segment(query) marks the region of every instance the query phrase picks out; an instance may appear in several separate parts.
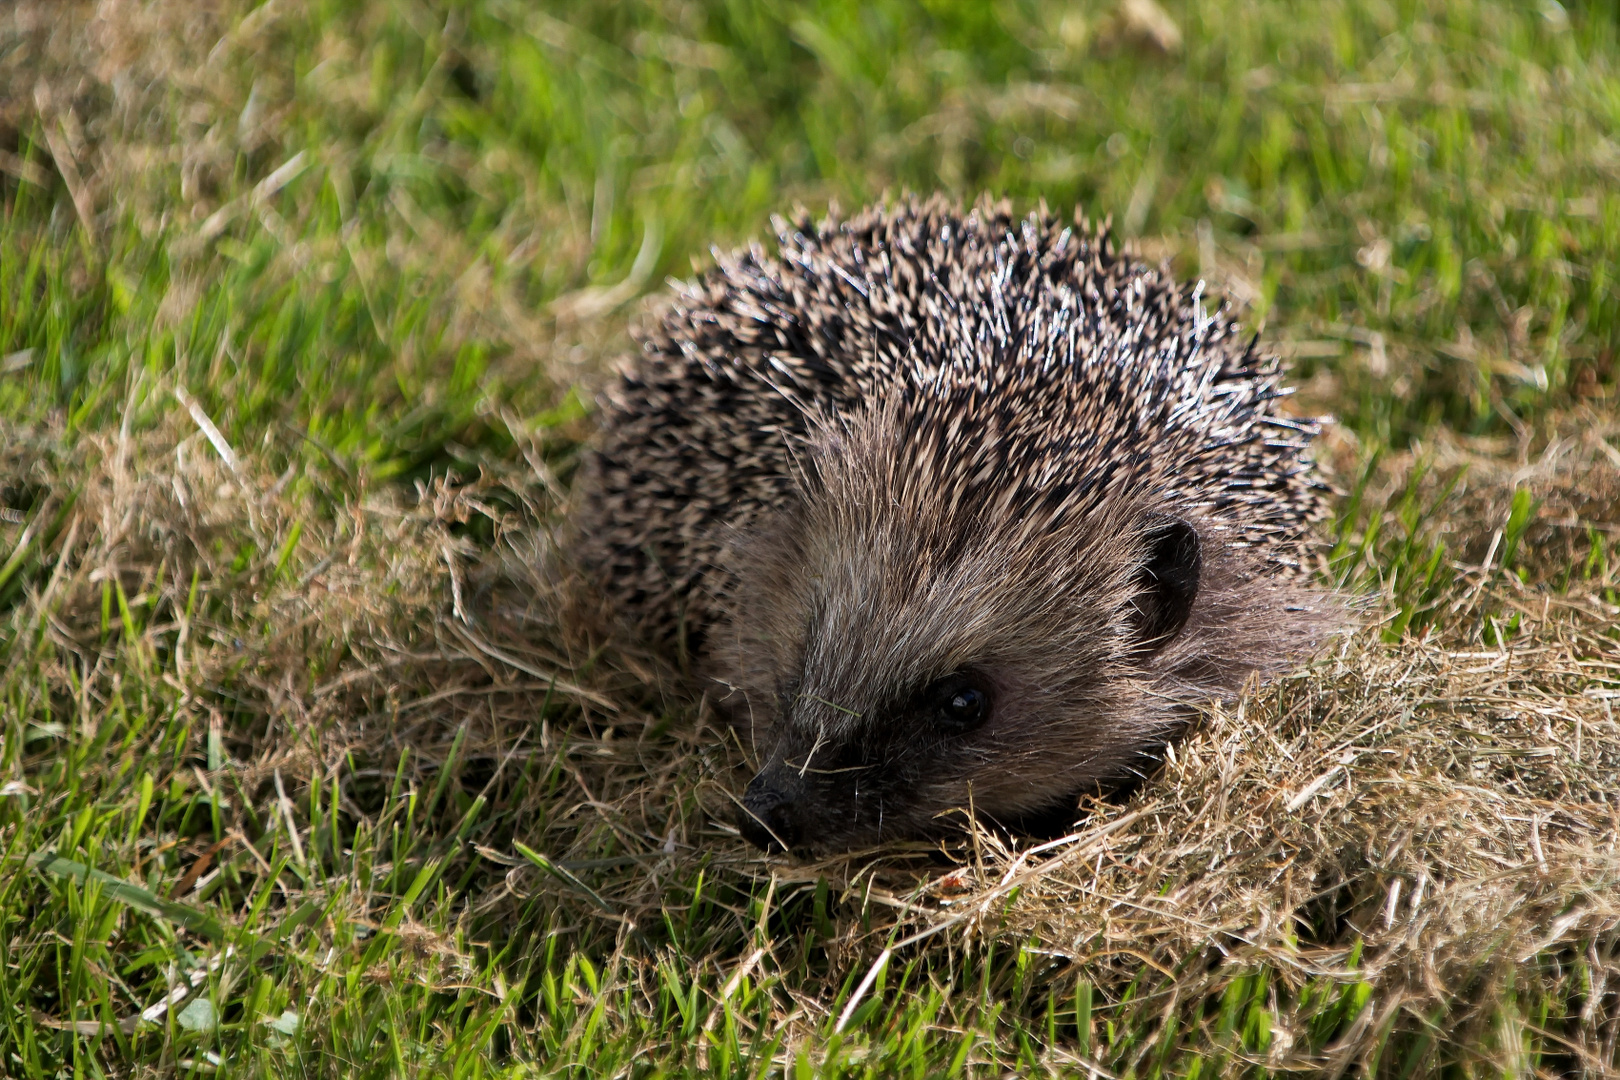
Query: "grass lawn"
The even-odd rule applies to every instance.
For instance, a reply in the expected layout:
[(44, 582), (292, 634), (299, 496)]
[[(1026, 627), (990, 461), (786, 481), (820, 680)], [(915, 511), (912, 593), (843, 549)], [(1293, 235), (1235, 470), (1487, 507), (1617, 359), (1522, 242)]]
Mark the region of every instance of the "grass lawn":
[[(827, 0), (457, 0), (13, 0), (0, 14), (0, 1076), (723, 1076), (1613, 1075), (1620, 1071), (1620, 413), (1620, 15), (1613, 3), (1209, 0), (1199, 4)], [(812, 864), (756, 855), (729, 824), (747, 758), (666, 661), (572, 624), (550, 541), (602, 377), (668, 276), (687, 276), (719, 246), (770, 238), (770, 214), (937, 189), (1111, 217), (1118, 235), (1227, 297), (1293, 366), (1300, 409), (1338, 417), (1318, 455), (1339, 490), (1320, 572), (1367, 596), (1365, 625), (1306, 670), (1211, 712), (1132, 800), (1095, 807), (1062, 842), (1012, 848), (986, 832), (941, 849), (895, 848)]]

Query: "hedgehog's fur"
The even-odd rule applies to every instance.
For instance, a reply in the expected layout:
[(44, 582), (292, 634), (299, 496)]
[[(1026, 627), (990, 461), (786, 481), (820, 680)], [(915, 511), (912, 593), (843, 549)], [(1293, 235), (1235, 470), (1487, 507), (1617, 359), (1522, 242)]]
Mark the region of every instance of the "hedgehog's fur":
[(1113, 250), (1106, 233), (982, 203), (965, 217), (940, 199), (869, 209), (848, 222), (776, 221), (780, 250), (721, 253), (701, 283), (680, 288), (603, 408), (603, 430), (581, 476), (575, 548), (624, 621), (668, 648), (688, 643), (762, 761), (739, 821), (758, 843), (838, 847), (937, 830), (942, 812), (967, 807), (1009, 826), (1072, 818), (1078, 796), (1128, 780), (1201, 702), (1232, 695), (1252, 672), (1272, 673), (1314, 647), (1342, 611), (1301, 573), (1322, 494), (1303, 455), (1318, 425), (1279, 414), (1280, 366), (1245, 337), (1225, 310), (1206, 311), (1200, 292)]

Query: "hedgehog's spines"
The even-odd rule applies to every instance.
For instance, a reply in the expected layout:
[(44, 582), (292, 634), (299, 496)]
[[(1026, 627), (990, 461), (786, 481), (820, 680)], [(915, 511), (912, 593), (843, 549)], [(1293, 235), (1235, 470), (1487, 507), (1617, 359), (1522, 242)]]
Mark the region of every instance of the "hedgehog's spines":
[[(1120, 252), (1109, 217), (1096, 222), (1080, 212), (1065, 226), (1043, 206), (1020, 220), (1004, 200), (979, 199), (965, 215), (942, 198), (901, 197), (844, 218), (834, 206), (819, 223), (802, 206), (771, 222), (778, 241), (775, 256), (757, 246), (714, 254), (714, 266), (694, 282), (677, 288), (670, 306), (644, 331), (638, 368), (607, 398), (603, 441), (590, 463), (589, 550), (609, 589), (636, 595), (631, 614), (654, 627), (675, 598), (668, 580), (699, 582), (704, 597), (726, 593), (720, 535), (782, 505), (796, 483), (790, 457), (806, 445), (817, 419), (857, 412), (888, 396), (910, 403), (905, 427), (915, 433), (975, 410), (1005, 444), (993, 459), (1029, 473), (1002, 477), (1014, 507), (1050, 503), (1056, 491), (1077, 502), (1052, 507), (1058, 516), (1082, 510), (1124, 463), (1132, 476), (1173, 452), (1179, 478), (1164, 487), (1213, 512), (1238, 514), (1275, 550), (1277, 567), (1295, 564), (1303, 523), (1319, 516), (1317, 490), (1299, 456), (1316, 427), (1275, 413), (1272, 405), (1284, 395), (1280, 365), (1237, 327), (1227, 306), (1207, 304), (1198, 286), (1184, 285)], [(939, 446), (943, 458), (979, 462), (980, 452)], [(1062, 485), (1041, 478), (1071, 474)], [(667, 579), (653, 564), (675, 567)]]

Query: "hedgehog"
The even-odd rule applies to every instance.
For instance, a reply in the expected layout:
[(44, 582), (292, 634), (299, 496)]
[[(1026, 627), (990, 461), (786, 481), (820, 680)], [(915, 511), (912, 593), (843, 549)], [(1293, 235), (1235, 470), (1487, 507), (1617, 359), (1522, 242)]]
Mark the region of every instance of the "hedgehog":
[(1284, 414), (1281, 363), (1241, 330), (1232, 311), (1119, 248), (1106, 228), (981, 200), (966, 213), (938, 196), (871, 207), (848, 219), (773, 218), (777, 247), (713, 252), (714, 266), (696, 283), (678, 284), (600, 405), (601, 428), (577, 481), (572, 547), (622, 626), (667, 652), (703, 680), (759, 762), (736, 813), (742, 836), (768, 850), (854, 849), (890, 840), (937, 837), (972, 816), (1016, 832), (1049, 834), (1076, 821), (1083, 799), (1132, 787), (1200, 708), (1300, 662), (1337, 628), (1345, 608), (1313, 580), (1312, 527), (1326, 504), (1307, 451), (1322, 422)]

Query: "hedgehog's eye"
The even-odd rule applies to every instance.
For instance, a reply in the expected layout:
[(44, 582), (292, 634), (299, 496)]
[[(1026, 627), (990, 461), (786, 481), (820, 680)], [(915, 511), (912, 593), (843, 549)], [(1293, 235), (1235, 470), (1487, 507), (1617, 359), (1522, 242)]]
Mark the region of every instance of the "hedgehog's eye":
[(989, 718), (990, 700), (988, 692), (970, 677), (958, 674), (939, 681), (929, 688), (925, 696), (930, 703), (936, 726), (947, 733), (956, 734), (968, 732), (982, 725)]

